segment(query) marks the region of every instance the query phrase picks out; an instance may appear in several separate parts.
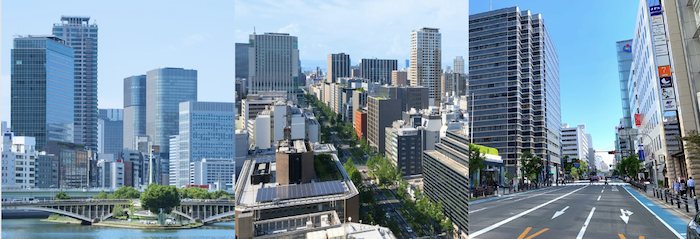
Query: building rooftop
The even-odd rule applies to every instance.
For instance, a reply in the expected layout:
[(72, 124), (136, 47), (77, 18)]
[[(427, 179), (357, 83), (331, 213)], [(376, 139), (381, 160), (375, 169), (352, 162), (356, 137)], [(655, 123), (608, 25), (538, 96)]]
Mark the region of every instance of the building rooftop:
[[(335, 201), (350, 198), (358, 194), (357, 188), (353, 184), (336, 155), (331, 153), (333, 159), (342, 177), (342, 180), (319, 182), (315, 182), (280, 186), (276, 181), (276, 160), (274, 155), (248, 159), (244, 164), (236, 186), (236, 205), (239, 206), (252, 208), (255, 210), (308, 204), (326, 201)], [(269, 182), (263, 183), (253, 184), (251, 176), (255, 174), (271, 175)], [(304, 142), (304, 140), (295, 140), (298, 142)]]
[(450, 158), (445, 156), (437, 151), (433, 150), (426, 150), (428, 151), (424, 151), (424, 153), (429, 155), (434, 158), (466, 177), (468, 177), (469, 173), (469, 169), (468, 166), (457, 162)]

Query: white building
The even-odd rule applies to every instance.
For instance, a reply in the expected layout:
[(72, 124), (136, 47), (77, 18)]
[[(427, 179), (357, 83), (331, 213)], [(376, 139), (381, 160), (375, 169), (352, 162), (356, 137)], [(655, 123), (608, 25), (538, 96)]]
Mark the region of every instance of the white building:
[(438, 28), (424, 28), (412, 31), (411, 40), (411, 51), (410, 66), (408, 72), (408, 78), (410, 86), (424, 86), (429, 88), (429, 105), (437, 105), (440, 101), (440, 80), (442, 71), (441, 54), (441, 34)]
[(454, 72), (457, 73), (465, 73), (464, 64), (464, 60), (462, 56), (456, 56), (455, 60), (454, 61)]
[(249, 140), (251, 148), (264, 149), (270, 149), (274, 147), (275, 142), (283, 139), (284, 135), (284, 129), (287, 125), (291, 127), (291, 138), (304, 138), (308, 139), (312, 142), (318, 142), (320, 135), (320, 125), (311, 112), (303, 112), (298, 108), (282, 102), (278, 102), (273, 106), (258, 114), (256, 118), (248, 121)]
[(586, 124), (580, 124), (574, 127), (571, 127), (567, 124), (562, 124), (562, 156), (569, 156), (570, 159), (576, 158), (586, 162), (590, 165), (589, 159), (589, 145), (588, 138), (586, 134)]
[(232, 159), (203, 159), (200, 161), (190, 163), (190, 185), (209, 185), (209, 188), (215, 190), (227, 190), (235, 187), (233, 179), (235, 178), (236, 170), (236, 162)]
[(35, 166), (38, 152), (35, 150), (36, 142), (34, 137), (14, 136), (14, 133), (10, 132), (6, 122), (2, 122), (3, 143), (1, 148), (2, 154), (2, 188), (35, 188)]
[(98, 168), (98, 183), (99, 187), (105, 188), (116, 189), (120, 188), (124, 186), (125, 178), (124, 164), (121, 159), (116, 160), (112, 160), (100, 159), (97, 164)]
[[(189, 164), (186, 162), (184, 167), (180, 166), (181, 162), (178, 157), (179, 145), (179, 135), (174, 135), (170, 136), (170, 140), (169, 142), (170, 146), (169, 159), (170, 159), (169, 164), (170, 173), (169, 174), (169, 181), (168, 185), (175, 186), (179, 185), (178, 180), (185, 182), (180, 182), (186, 184), (189, 180)], [(183, 167), (184, 169), (184, 175), (183, 172)]]

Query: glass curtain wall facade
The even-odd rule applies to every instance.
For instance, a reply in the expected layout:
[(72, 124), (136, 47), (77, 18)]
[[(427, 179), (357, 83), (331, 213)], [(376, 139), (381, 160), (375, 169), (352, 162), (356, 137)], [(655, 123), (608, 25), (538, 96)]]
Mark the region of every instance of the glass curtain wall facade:
[(180, 129), (179, 134), (177, 168), (179, 175), (176, 186), (181, 187), (189, 183), (190, 176), (189, 171), (191, 162), (198, 162), (205, 158), (210, 159), (235, 159), (235, 103), (213, 102), (195, 102), (191, 101), (180, 103), (179, 109), (180, 117), (179, 125)]
[(153, 70), (147, 72), (147, 79), (146, 108), (148, 109), (146, 115), (146, 132), (150, 137), (154, 145), (160, 146), (160, 153), (169, 153), (169, 143), (170, 135), (179, 135), (179, 103), (187, 101), (197, 101), (197, 71), (193, 70), (178, 68), (162, 68)]
[(498, 149), (506, 164), (506, 168), (511, 175), (515, 175), (521, 154), (527, 150), (542, 158), (551, 173), (560, 164), (561, 144), (561, 114), (558, 63), (558, 55), (541, 15), (522, 11), (517, 6), (477, 14), (469, 15), (469, 91), (474, 110), (473, 143)]
[(18, 136), (26, 136), (35, 137), (38, 151), (44, 148), (48, 140), (73, 143), (74, 137), (74, 103), (73, 99), (74, 89), (74, 50), (68, 46), (62, 39), (53, 36), (43, 37), (28, 36), (15, 38), (13, 48), (11, 52), (11, 131)]
[(123, 90), (124, 90), (124, 117), (123, 148), (126, 148), (136, 150), (135, 143), (137, 135), (146, 135), (146, 75), (139, 75), (125, 78)]
[(61, 23), (57, 23), (52, 26), (52, 34), (65, 40), (67, 45), (74, 49), (75, 56), (74, 67), (75, 71), (74, 78), (75, 87), (74, 102), (74, 142), (78, 144), (84, 145), (89, 149), (96, 150), (98, 142), (97, 134), (98, 128), (98, 106), (97, 89), (98, 81), (97, 77), (98, 59), (98, 27), (95, 23), (89, 24), (90, 17), (76, 16), (61, 16)]
[(249, 54), (249, 44), (245, 43), (235, 43), (235, 78), (243, 78), (248, 79), (249, 61), (248, 62)]
[(297, 89), (296, 82), (298, 82), (299, 72), (299, 54), (297, 37), (284, 33), (266, 33), (263, 35), (250, 35), (249, 44), (249, 72), (248, 88), (249, 94), (257, 94), (261, 91), (286, 91), (288, 99), (292, 100), (296, 98), (296, 93)]

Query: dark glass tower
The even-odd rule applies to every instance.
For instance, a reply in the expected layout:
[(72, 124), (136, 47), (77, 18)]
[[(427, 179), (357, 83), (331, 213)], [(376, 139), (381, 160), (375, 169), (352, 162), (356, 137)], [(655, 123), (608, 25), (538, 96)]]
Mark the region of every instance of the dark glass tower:
[(526, 10), (522, 12), (517, 6), (470, 15), (469, 20), (469, 91), (470, 111), (473, 103), (473, 143), (496, 148), (505, 161), (507, 170), (511, 175), (515, 175), (522, 152), (529, 151), (543, 159), (549, 168), (548, 172), (556, 172), (555, 168), (560, 164), (561, 122), (560, 91), (557, 53), (541, 15), (533, 14)]
[(28, 136), (36, 138), (36, 148), (40, 150), (44, 148), (47, 140), (73, 143), (74, 103), (73, 99), (74, 89), (74, 51), (60, 38), (52, 36), (28, 36), (14, 38), (14, 46), (11, 52), (11, 130), (18, 136)]

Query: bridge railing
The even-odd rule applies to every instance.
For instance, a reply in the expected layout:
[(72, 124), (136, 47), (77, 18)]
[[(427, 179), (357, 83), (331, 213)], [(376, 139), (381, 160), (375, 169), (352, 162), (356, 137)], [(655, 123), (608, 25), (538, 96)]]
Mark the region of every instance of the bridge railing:
[(128, 203), (130, 199), (65, 199), (63, 200), (32, 200), (10, 201), (3, 201), (1, 205), (22, 205), (43, 204), (72, 204), (95, 203)]

